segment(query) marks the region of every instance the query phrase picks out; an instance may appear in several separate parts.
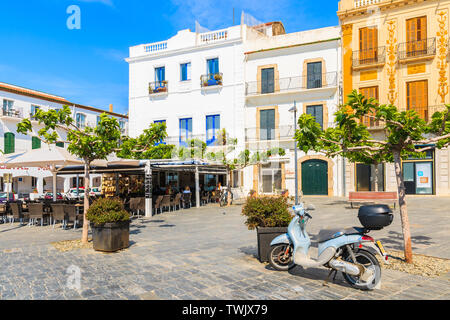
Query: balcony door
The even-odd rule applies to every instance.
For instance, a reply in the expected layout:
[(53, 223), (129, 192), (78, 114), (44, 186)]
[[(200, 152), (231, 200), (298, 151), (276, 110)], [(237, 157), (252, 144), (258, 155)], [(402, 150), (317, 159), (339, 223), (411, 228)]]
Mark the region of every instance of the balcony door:
[(260, 110), (260, 140), (275, 140), (275, 109), (270, 109), (268, 110)]
[[(374, 87), (370, 87), (360, 88), (360, 92), (366, 99), (372, 98), (378, 101), (379, 97), (379, 91), (378, 86), (372, 86)], [(365, 115), (362, 119), (362, 123), (367, 127), (372, 127), (377, 126), (379, 125), (379, 121), (375, 121), (375, 119), (371, 117)], [(371, 116), (375, 116), (375, 115), (372, 111), (370, 114)]]
[(407, 110), (412, 110), (416, 111), (419, 116), (426, 121), (428, 121), (428, 83), (427, 79), (422, 81), (407, 82)]
[(407, 40), (406, 48), (408, 57), (420, 56), (427, 53), (427, 20), (426, 16), (422, 17), (410, 19), (406, 20), (406, 28), (407, 32), (406, 36)]
[(378, 54), (378, 29), (375, 27), (367, 27), (359, 29), (359, 48), (360, 52), (359, 59), (360, 64), (365, 64), (377, 62)]
[(157, 87), (163, 87), (163, 86), (162, 82), (165, 81), (165, 67), (157, 67), (159, 68), (155, 68), (155, 82)]
[(307, 66), (307, 89), (320, 88), (322, 87), (322, 62), (314, 62), (312, 63), (308, 63)]
[(214, 75), (218, 73), (219, 73), (219, 59), (217, 58), (213, 58), (215, 59), (211, 59), (207, 60), (207, 69), (209, 77), (210, 80), (214, 79)]
[(274, 91), (274, 68), (266, 68), (261, 70), (261, 93), (264, 94), (269, 93), (273, 93)]
[(306, 109), (306, 113), (311, 115), (315, 118), (316, 122), (320, 124), (320, 125), (323, 130), (323, 105), (313, 105), (311, 106), (307, 106)]

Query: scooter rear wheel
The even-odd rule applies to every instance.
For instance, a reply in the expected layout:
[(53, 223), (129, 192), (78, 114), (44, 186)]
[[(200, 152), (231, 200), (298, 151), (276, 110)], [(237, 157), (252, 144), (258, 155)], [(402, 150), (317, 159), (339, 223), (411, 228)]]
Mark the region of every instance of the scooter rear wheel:
[(293, 261), (293, 255), (292, 257), (293, 250), (292, 246), (287, 244), (278, 244), (272, 246), (269, 255), (269, 262), (272, 268), (279, 271), (287, 271), (293, 268), (295, 265)]
[[(373, 278), (366, 282), (362, 281), (357, 277), (349, 275), (350, 274), (343, 273), (344, 278), (349, 284), (355, 288), (362, 290), (373, 290), (378, 284), (381, 279), (381, 268), (379, 263), (376, 257), (370, 252), (366, 250), (360, 249), (356, 249), (354, 253), (357, 263), (362, 264), (365, 268), (370, 269), (374, 272)], [(349, 262), (353, 262), (348, 252), (343, 258), (344, 260)]]

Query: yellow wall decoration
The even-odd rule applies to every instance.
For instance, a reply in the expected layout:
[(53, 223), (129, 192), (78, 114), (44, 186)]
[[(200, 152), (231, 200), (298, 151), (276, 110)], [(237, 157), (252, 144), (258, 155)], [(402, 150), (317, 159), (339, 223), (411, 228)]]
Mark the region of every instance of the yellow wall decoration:
[(378, 78), (378, 71), (376, 70), (370, 70), (368, 71), (361, 71), (360, 74), (360, 81), (364, 81), (375, 80)]
[(408, 75), (424, 73), (426, 72), (426, 66), (423, 62), (423, 64), (420, 64), (408, 65), (407, 70)]
[(438, 60), (439, 77), (438, 94), (441, 98), (443, 103), (445, 103), (445, 98), (449, 91), (447, 83), (447, 72), (446, 72), (448, 64), (446, 58), (447, 60), (448, 36), (448, 31), (446, 27), (447, 15), (446, 11), (440, 11), (438, 14), (439, 31), (437, 32), (438, 50)]
[(396, 28), (395, 21), (389, 21), (387, 26), (389, 33), (389, 37), (387, 41), (387, 55), (388, 59), (387, 66), (387, 71), (389, 79), (389, 83), (388, 100), (390, 104), (394, 105), (398, 95), (396, 91), (396, 59), (397, 61), (396, 52), (396, 46), (397, 40), (395, 37), (395, 32)]

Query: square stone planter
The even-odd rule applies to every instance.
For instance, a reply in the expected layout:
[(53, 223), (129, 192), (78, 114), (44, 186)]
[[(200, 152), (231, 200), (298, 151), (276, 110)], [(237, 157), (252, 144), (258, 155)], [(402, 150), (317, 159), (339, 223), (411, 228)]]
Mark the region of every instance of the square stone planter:
[(109, 252), (114, 252), (119, 250), (124, 249), (129, 247), (129, 229), (130, 221), (122, 221), (120, 222), (110, 223), (106, 223), (102, 225), (91, 224), (93, 243), (94, 250), (98, 251)]
[(260, 262), (269, 262), (270, 244), (277, 236), (287, 233), (287, 227), (266, 227), (262, 228), (257, 226), (257, 231), (258, 253), (258, 258)]

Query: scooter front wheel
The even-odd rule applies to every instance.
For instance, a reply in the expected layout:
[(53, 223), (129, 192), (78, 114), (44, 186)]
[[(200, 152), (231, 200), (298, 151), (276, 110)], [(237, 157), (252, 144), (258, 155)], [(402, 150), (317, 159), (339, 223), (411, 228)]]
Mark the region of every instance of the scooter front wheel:
[(269, 262), (272, 268), (279, 271), (287, 271), (293, 268), (295, 265), (293, 261), (293, 249), (291, 245), (285, 244), (278, 244), (272, 246), (269, 255)]

